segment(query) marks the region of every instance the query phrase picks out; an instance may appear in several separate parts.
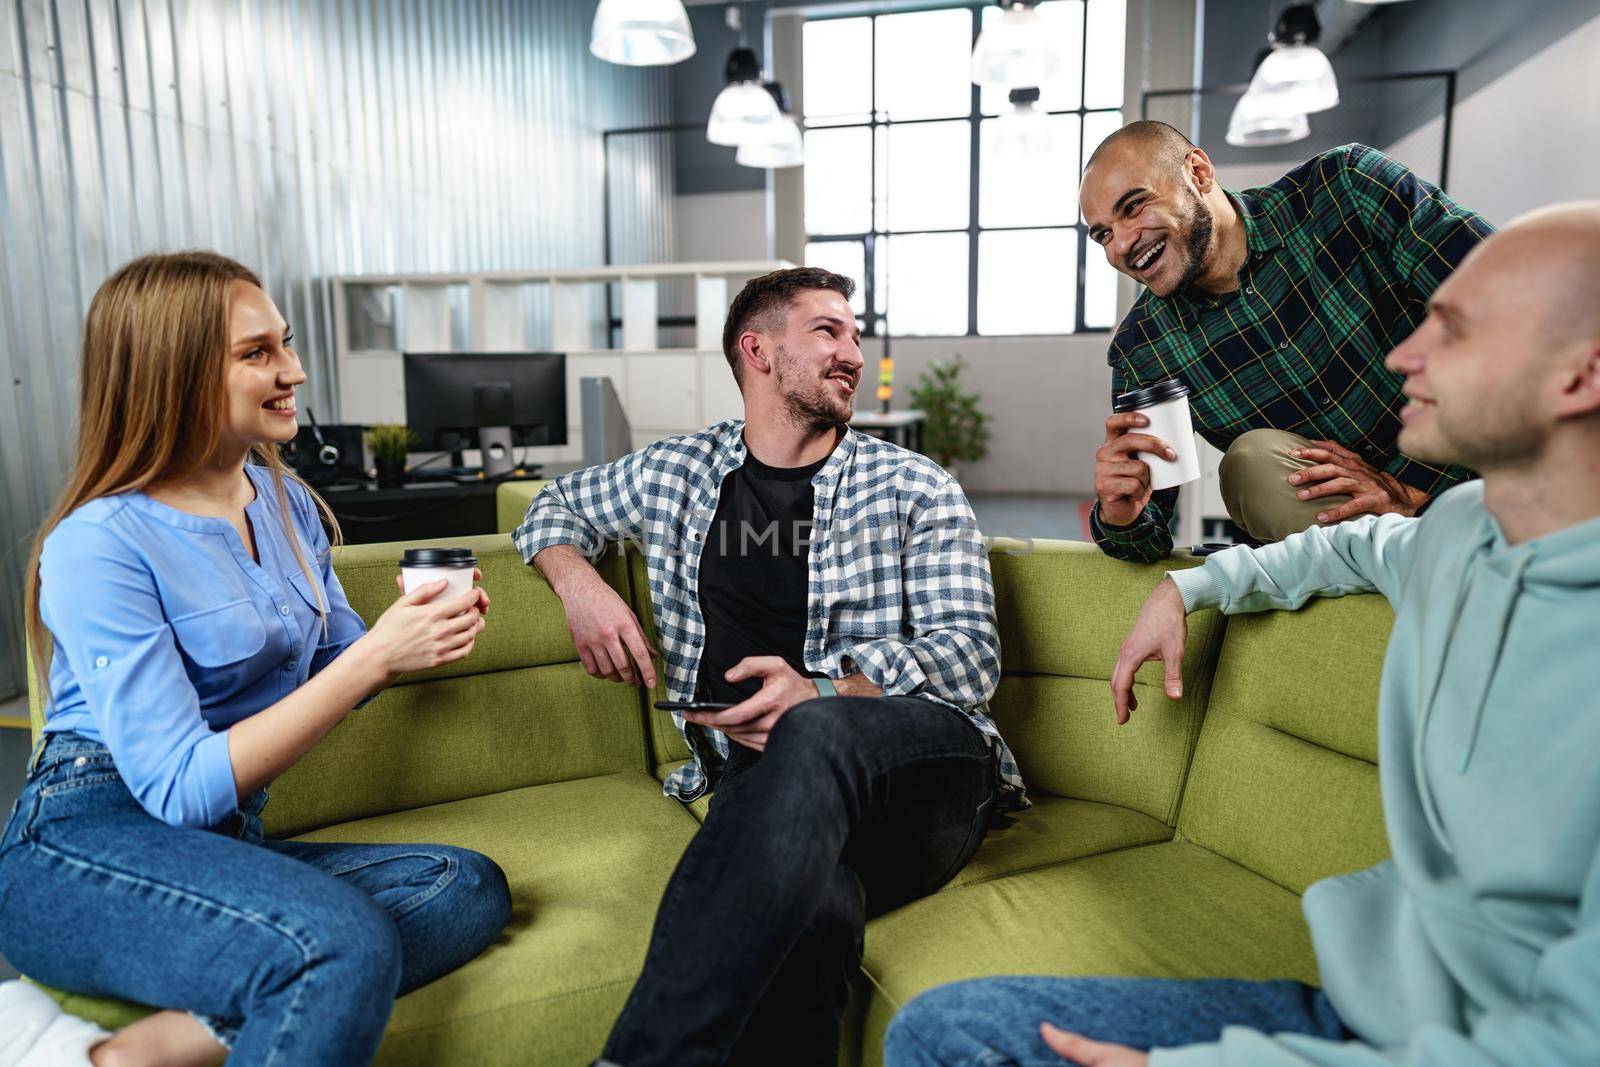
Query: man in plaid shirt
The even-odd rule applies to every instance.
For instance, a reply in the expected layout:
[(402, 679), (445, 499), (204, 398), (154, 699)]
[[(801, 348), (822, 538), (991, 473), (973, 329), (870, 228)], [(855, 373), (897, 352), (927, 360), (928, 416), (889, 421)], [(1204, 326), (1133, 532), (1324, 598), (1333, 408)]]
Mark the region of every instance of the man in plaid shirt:
[[(1332, 524), (1365, 513), (1414, 515), (1444, 489), (1472, 475), (1461, 467), (1433, 465), (1405, 456), (1397, 448), (1402, 377), (1384, 367), (1384, 359), (1425, 318), (1427, 298), (1492, 229), (1482, 219), (1377, 150), (1353, 144), (1316, 156), (1271, 185), (1236, 193), (1223, 190), (1205, 153), (1164, 122), (1133, 122), (1106, 140), (1092, 157), (1083, 177), (1081, 202), (1090, 238), (1103, 246), (1110, 264), (1146, 287), (1113, 338), (1109, 354), (1114, 396), (1172, 378), (1186, 383), (1196, 430), (1225, 454), (1220, 473), (1224, 500), (1233, 519), (1258, 541), (1274, 541), (1316, 523)], [(1132, 410), (1108, 418), (1106, 443), (1097, 451), (1093, 535), (1104, 551), (1118, 558), (1150, 562), (1169, 552), (1177, 489), (1151, 491), (1148, 467), (1138, 453), (1172, 456), (1172, 444), (1142, 432), (1147, 417)]]
[(602, 1063), (647, 1064), (834, 1062), (867, 917), (938, 889), (974, 855), (994, 809), (1026, 804), (1014, 759), (984, 711), (1001, 673), (991, 577), (970, 507), (956, 481), (930, 460), (847, 428), (863, 364), (848, 278), (800, 267), (755, 279), (733, 300), (724, 333), (724, 350), (742, 391), (746, 415), (561, 478), (536, 497), (513, 540), (562, 600), (580, 657), (591, 675), (655, 686), (652, 654), (639, 621), (589, 564), (613, 542), (631, 541), (644, 552), (670, 699), (720, 701), (724, 709), (674, 712), (695, 759), (667, 779), (665, 792), (688, 801), (716, 786), (709, 815), (678, 865), (661, 903), (644, 969), (607, 1043)]

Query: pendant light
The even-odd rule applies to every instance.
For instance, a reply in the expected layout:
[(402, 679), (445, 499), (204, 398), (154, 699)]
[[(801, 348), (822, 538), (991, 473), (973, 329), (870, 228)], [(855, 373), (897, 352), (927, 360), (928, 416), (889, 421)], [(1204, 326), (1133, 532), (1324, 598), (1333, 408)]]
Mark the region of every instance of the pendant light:
[(729, 146), (756, 145), (768, 146), (781, 142), (788, 137), (777, 101), (763, 83), (759, 59), (746, 42), (741, 7), (731, 4), (725, 11), (726, 27), (738, 33), (739, 44), (730, 54), (725, 67), (725, 86), (714, 101), (707, 127), (707, 138), (711, 143)]
[(1012, 108), (993, 121), (995, 125), (995, 137), (993, 149), (997, 156), (1011, 159), (1048, 153), (1054, 148), (1053, 130), (1048, 115), (1037, 107), (1041, 93), (1037, 87), (1011, 89), (1009, 96)]
[(737, 164), (753, 168), (778, 169), (801, 165), (804, 161), (804, 139), (797, 120), (790, 114), (786, 92), (780, 83), (770, 82), (763, 86), (771, 96), (780, 113), (779, 124), (781, 138), (769, 144), (746, 143), (738, 146), (735, 158)]
[(1062, 68), (1062, 56), (1052, 28), (1036, 11), (1038, 0), (1001, 0), (1002, 13), (983, 28), (972, 53), (972, 81), (978, 85), (999, 88), (1042, 85), (1058, 75)]
[(730, 146), (749, 144), (769, 145), (783, 139), (785, 132), (781, 121), (782, 117), (772, 96), (762, 83), (759, 62), (753, 50), (740, 45), (731, 52), (725, 68), (726, 85), (714, 101), (707, 128), (707, 138), (711, 143)]
[(1309, 122), (1305, 114), (1283, 115), (1261, 110), (1260, 101), (1247, 92), (1240, 99), (1232, 113), (1225, 139), (1228, 144), (1240, 147), (1261, 147), (1293, 143), (1309, 136)]
[(1320, 25), (1312, 4), (1297, 4), (1286, 8), (1269, 38), (1273, 47), (1255, 71), (1249, 90), (1262, 114), (1276, 114), (1283, 117), (1313, 113), (1334, 107), (1340, 101), (1337, 83), (1330, 61), (1314, 44), (1320, 34)]
[(625, 66), (649, 66), (674, 64), (695, 55), (696, 47), (685, 8), (681, 0), (600, 0), (593, 23), (590, 48), (592, 54), (603, 60)]

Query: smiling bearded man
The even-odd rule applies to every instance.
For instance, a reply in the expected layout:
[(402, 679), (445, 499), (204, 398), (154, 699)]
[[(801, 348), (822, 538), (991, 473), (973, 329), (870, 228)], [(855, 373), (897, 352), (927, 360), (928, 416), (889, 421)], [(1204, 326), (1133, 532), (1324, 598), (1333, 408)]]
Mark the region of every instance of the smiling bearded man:
[(932, 892), (956, 874), (977, 849), (994, 809), (1025, 805), (1015, 762), (985, 712), (1001, 672), (990, 568), (968, 503), (956, 482), (928, 458), (853, 431), (848, 426), (863, 365), (849, 279), (816, 268), (794, 268), (753, 279), (731, 304), (723, 348), (740, 388), (747, 417), (655, 443), (612, 464), (564, 476), (539, 494), (513, 539), (561, 598), (579, 655), (590, 674), (632, 684), (657, 682), (651, 652), (637, 617), (589, 564), (613, 541), (634, 541), (645, 554), (669, 697), (723, 706), (674, 710), (694, 758), (666, 777), (666, 794), (689, 802), (716, 788), (708, 815), (666, 887), (641, 975), (610, 1035), (604, 1062), (633, 1066), (836, 1062), (850, 980), (858, 973), (865, 918)]
[[(1398, 445), (1401, 376), (1384, 367), (1384, 359), (1422, 321), (1430, 295), (1492, 230), (1481, 218), (1378, 151), (1354, 143), (1312, 158), (1273, 184), (1236, 193), (1222, 189), (1210, 158), (1171, 125), (1140, 120), (1110, 135), (1092, 155), (1083, 177), (1080, 202), (1090, 238), (1103, 247), (1109, 264), (1146, 287), (1115, 334), (1109, 353), (1114, 395), (1175, 378), (1187, 386), (1196, 431), (1224, 453), (1221, 492), (1231, 517), (1257, 541), (1271, 542), (1312, 525), (1334, 523), (1362, 514), (1418, 514), (1435, 495), (1472, 475), (1468, 470), (1403, 455)], [(1151, 490), (1149, 467), (1138, 455), (1193, 446), (1150, 436), (1147, 416), (1131, 410), (1108, 418), (1106, 442), (1096, 453), (1094, 540), (1112, 557), (1149, 562), (1167, 555), (1177, 489)]]

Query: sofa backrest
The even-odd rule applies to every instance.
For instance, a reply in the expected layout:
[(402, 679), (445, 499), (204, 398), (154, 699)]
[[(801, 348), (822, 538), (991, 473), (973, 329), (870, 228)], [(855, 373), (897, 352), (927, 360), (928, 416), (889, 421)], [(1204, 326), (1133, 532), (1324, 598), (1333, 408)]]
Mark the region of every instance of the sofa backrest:
[[(456, 545), (474, 548), (491, 602), (487, 627), (471, 656), (458, 663), (407, 677), (349, 716), (274, 785), (266, 816), (269, 834), (288, 835), (343, 821), (522, 787), (649, 767), (638, 693), (630, 688), (590, 678), (578, 661), (561, 604), (534, 569), (524, 564), (505, 534), (409, 543), (348, 546), (338, 552), (334, 565), (353, 608), (370, 624), (395, 600), (398, 557), (405, 546)], [(600, 562), (601, 575), (627, 599), (630, 594), (626, 569), (613, 552)]]
[(1388, 857), (1377, 779), (1376, 694), (1393, 613), (1385, 600), (1373, 594), (1313, 601), (1298, 612), (1274, 611), (1230, 617), (1178, 820), (1178, 834), (1297, 893), (1324, 876), (1362, 869)]
[(1109, 559), (1092, 544), (1058, 541), (1019, 542), (999, 540), (990, 551), (1002, 648), (1003, 678), (990, 707), (995, 721), (1016, 755), (1025, 781), (1034, 794), (1089, 800), (1126, 807), (1173, 825), (1210, 689), (1213, 666), (1224, 629), (1222, 616), (1209, 610), (1190, 617), (1182, 698), (1166, 698), (1160, 664), (1146, 664), (1136, 675), (1137, 710), (1127, 725), (1117, 726), (1109, 683), (1119, 648), (1143, 602), (1166, 571), (1198, 563), (1183, 553), (1148, 567)]
[[(1147, 665), (1138, 675), (1141, 712), (1127, 727), (1116, 727), (1108, 683), (1119, 645), (1145, 596), (1167, 569), (1195, 565), (1186, 555), (1159, 566), (1142, 567), (1109, 560), (1090, 544), (1055, 541), (1025, 543), (1000, 540), (991, 551), (1002, 647), (1003, 677), (990, 710), (1018, 759), (1025, 780), (1034, 793), (1099, 801), (1129, 807), (1172, 825), (1202, 716), (1222, 626), (1217, 612), (1198, 613), (1192, 620), (1184, 697), (1176, 702), (1165, 699), (1158, 670)], [(652, 754), (658, 772), (689, 757), (688, 747), (667, 713), (647, 710)], [(652, 641), (656, 641), (644, 558), (638, 553), (629, 554), (636, 608)], [(661, 687), (649, 699), (665, 699)]]

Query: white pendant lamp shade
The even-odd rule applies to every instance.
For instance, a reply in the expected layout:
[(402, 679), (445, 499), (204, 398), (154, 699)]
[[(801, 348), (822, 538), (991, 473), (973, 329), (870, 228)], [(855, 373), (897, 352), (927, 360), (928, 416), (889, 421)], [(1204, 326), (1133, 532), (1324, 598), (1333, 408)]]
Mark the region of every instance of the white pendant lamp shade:
[(798, 125), (792, 117), (782, 116), (778, 122), (783, 132), (783, 138), (771, 144), (743, 144), (738, 147), (735, 158), (737, 164), (749, 167), (765, 169), (779, 169), (801, 165), (804, 161), (804, 138)]
[(1225, 139), (1228, 144), (1241, 147), (1259, 147), (1291, 143), (1309, 137), (1309, 124), (1305, 113), (1284, 115), (1269, 107), (1263, 108), (1261, 99), (1255, 96), (1253, 89), (1240, 98), (1233, 111)]
[(1310, 44), (1290, 44), (1277, 46), (1263, 60), (1252, 78), (1249, 94), (1258, 98), (1263, 113), (1274, 113), (1281, 117), (1319, 112), (1337, 106), (1339, 94), (1333, 69), (1325, 54)]
[(773, 145), (786, 137), (783, 118), (771, 96), (761, 84), (753, 82), (730, 85), (724, 88), (715, 100), (707, 128), (707, 138), (711, 143), (730, 146), (755, 145)]
[(1010, 94), (1011, 109), (995, 120), (995, 139), (992, 147), (998, 156), (1011, 159), (1048, 153), (1054, 149), (1054, 134), (1048, 115), (1036, 107), (1040, 94), (1038, 88), (1013, 89)]
[(681, 0), (600, 0), (593, 23), (590, 50), (597, 58), (621, 65), (646, 66), (673, 64), (693, 56), (696, 47), (686, 12)]
[(783, 116), (776, 98), (761, 81), (760, 65), (754, 51), (741, 45), (731, 52), (725, 68), (726, 85), (714, 101), (707, 128), (707, 138), (711, 143), (729, 146), (754, 145), (773, 145), (784, 139), (787, 133), (781, 120)]
[(1012, 4), (1004, 7), (1002, 14), (982, 30), (972, 55), (972, 81), (976, 84), (1004, 89), (1019, 85), (1032, 86), (1043, 85), (1061, 72), (1062, 58), (1053, 28), (1029, 5)]

